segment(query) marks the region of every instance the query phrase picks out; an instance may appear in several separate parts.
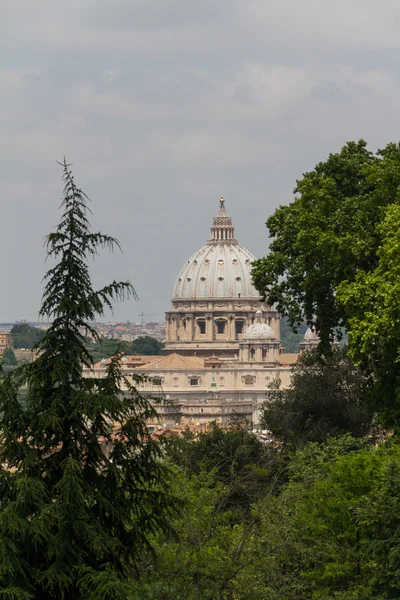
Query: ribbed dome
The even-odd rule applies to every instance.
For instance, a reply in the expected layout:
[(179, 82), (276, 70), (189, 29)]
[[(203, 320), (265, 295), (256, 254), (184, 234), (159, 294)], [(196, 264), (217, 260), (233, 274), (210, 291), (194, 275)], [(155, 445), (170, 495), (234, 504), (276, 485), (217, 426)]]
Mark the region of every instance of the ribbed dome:
[(255, 257), (247, 250), (239, 246), (235, 239), (231, 218), (226, 215), (223, 198), (221, 199), (219, 215), (213, 219), (212, 237), (207, 244), (194, 253), (181, 269), (173, 291), (173, 299), (234, 298), (259, 298), (260, 296), (252, 284), (251, 275), (251, 264)]
[(267, 340), (275, 339), (274, 333), (271, 327), (262, 321), (262, 313), (259, 309), (256, 314), (256, 319), (254, 323), (247, 328), (243, 336), (243, 340), (252, 340), (269, 339)]

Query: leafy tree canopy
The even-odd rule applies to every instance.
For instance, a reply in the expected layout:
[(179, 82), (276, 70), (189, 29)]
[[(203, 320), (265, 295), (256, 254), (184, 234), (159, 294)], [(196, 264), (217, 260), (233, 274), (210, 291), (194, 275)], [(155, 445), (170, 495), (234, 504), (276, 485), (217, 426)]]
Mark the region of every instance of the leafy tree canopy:
[(272, 238), (269, 255), (254, 262), (253, 273), (255, 285), (271, 304), (276, 303), (281, 314), (288, 315), (290, 322), (294, 324), (305, 321), (309, 324), (314, 324), (326, 346), (334, 329), (341, 325), (348, 327), (348, 317), (336, 294), (338, 285), (343, 281), (354, 281), (359, 268), (368, 271), (376, 267), (378, 261), (377, 252), (382, 240), (381, 224), (387, 207), (399, 200), (400, 170), (400, 145), (390, 144), (375, 155), (367, 149), (366, 141), (348, 142), (338, 154), (331, 154), (325, 162), (318, 163), (313, 171), (304, 174), (295, 187), (296, 198), (290, 205), (279, 207), (266, 223)]
[(330, 155), (325, 162), (318, 163), (313, 171), (307, 173), (296, 183), (294, 202), (276, 210), (266, 223), (272, 238), (269, 255), (253, 263), (254, 284), (270, 304), (276, 303), (280, 313), (287, 316), (294, 327), (304, 320), (315, 327), (320, 335), (322, 352), (328, 353), (334, 333), (341, 335), (340, 327), (344, 327), (349, 335), (350, 352), (355, 360), (364, 366), (366, 372), (374, 371), (376, 378), (376, 405), (385, 423), (400, 425), (398, 405), (392, 410), (388, 410), (388, 404), (394, 405), (396, 398), (400, 401), (399, 337), (398, 316), (398, 232), (400, 196), (400, 144), (390, 144), (375, 154), (369, 151), (365, 141), (347, 143), (339, 153)]
[[(0, 428), (2, 432), (0, 450), (0, 588), (3, 599), (125, 600), (127, 596), (126, 579), (132, 573), (140, 553), (149, 541), (150, 533), (168, 527), (167, 515), (170, 505), (165, 463), (161, 463), (159, 446), (150, 439), (145, 421), (156, 414), (148, 399), (138, 393), (136, 387), (141, 380), (137, 375), (127, 381), (120, 372), (118, 357), (111, 361), (104, 378), (85, 378), (83, 366), (92, 367), (93, 361), (86, 347), (86, 339), (80, 332), (83, 327), (88, 336), (98, 337), (91, 325), (114, 301), (135, 293), (130, 282), (114, 282), (97, 291), (92, 286), (87, 262), (102, 248), (118, 247), (118, 242), (110, 236), (91, 231), (88, 219), (87, 197), (76, 185), (68, 165), (64, 161), (63, 168), (65, 186), (61, 219), (56, 231), (47, 236), (47, 252), (54, 265), (46, 274), (41, 314), (53, 323), (38, 344), (39, 356), (34, 362), (18, 368), (0, 380)], [(19, 395), (20, 385), (26, 386), (23, 403)], [(122, 396), (119, 391), (122, 383), (128, 392)]]
[(88, 346), (89, 351), (95, 362), (104, 358), (108, 358), (115, 355), (118, 351), (128, 355), (160, 355), (162, 352), (163, 344), (156, 339), (150, 336), (143, 336), (131, 342), (122, 341), (114, 339), (107, 339), (103, 338), (96, 341)]
[(302, 353), (292, 373), (290, 389), (286, 390), (271, 390), (268, 394), (268, 400), (264, 403), (261, 423), (280, 440), (295, 448), (301, 447), (309, 441), (324, 442), (327, 438), (349, 432), (356, 436), (363, 436), (370, 430), (373, 417), (373, 411), (368, 403), (369, 382), (360, 369), (354, 366), (344, 350), (336, 348), (324, 358), (315, 350)]
[(158, 355), (162, 354), (163, 343), (154, 338), (150, 336), (143, 336), (139, 337), (131, 343), (131, 353), (135, 355)]
[(210, 425), (206, 431), (195, 437), (189, 432), (183, 439), (171, 439), (167, 445), (167, 452), (170, 458), (179, 466), (187, 469), (189, 473), (199, 474), (203, 471), (208, 472), (214, 471), (216, 480), (226, 486), (228, 491), (225, 497), (226, 505), (242, 514), (262, 495), (266, 487), (273, 487), (272, 483), (278, 487), (284, 477), (285, 463), (285, 457), (274, 448), (265, 445), (249, 430), (248, 425), (238, 416), (233, 418), (229, 427), (222, 428), (215, 422)]
[(13, 367), (17, 366), (18, 362), (18, 361), (12, 348), (8, 347), (4, 351), (1, 358), (2, 358), (4, 367)]
[(26, 323), (19, 323), (12, 326), (11, 333), (13, 337), (13, 343), (14, 347), (19, 349), (22, 348), (30, 349), (38, 343), (43, 337), (45, 333), (44, 331), (36, 327), (31, 326)]

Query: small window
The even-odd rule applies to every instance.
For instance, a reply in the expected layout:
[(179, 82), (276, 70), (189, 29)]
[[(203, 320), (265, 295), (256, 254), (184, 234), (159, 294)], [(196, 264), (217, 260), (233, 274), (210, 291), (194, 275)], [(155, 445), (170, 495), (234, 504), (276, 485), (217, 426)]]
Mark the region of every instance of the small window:
[(225, 333), (225, 329), (226, 323), (225, 321), (216, 321), (217, 331), (218, 334), (223, 334)]
[(218, 281), (222, 282), (224, 279), (223, 277), (218, 277)]
[(239, 276), (238, 275), (235, 279), (237, 280), (235, 281), (241, 281), (241, 277)]
[(255, 360), (255, 348), (251, 348), (250, 351), (250, 358), (251, 360)]
[(189, 382), (190, 386), (198, 386), (199, 384), (199, 379), (197, 378), (190, 378)]
[(235, 331), (237, 335), (241, 334), (243, 332), (244, 322), (242, 321), (236, 321), (235, 324)]
[(200, 279), (202, 282), (206, 281), (206, 278), (205, 277), (201, 277)]
[(153, 385), (160, 386), (162, 385), (162, 378), (160, 377), (153, 377), (152, 380)]
[(199, 332), (202, 335), (206, 333), (206, 322), (204, 321), (198, 321), (197, 324), (198, 324)]

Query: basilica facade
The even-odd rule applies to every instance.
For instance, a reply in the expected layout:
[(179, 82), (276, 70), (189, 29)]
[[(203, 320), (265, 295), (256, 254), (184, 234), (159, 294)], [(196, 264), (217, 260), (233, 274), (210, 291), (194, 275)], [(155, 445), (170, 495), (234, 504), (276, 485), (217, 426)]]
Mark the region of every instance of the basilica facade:
[[(173, 289), (172, 307), (166, 314), (166, 338), (164, 355), (151, 357), (124, 356), (122, 360), (124, 375), (139, 373), (146, 376), (140, 390), (154, 396), (163, 398), (167, 401), (158, 407), (159, 423), (164, 426), (205, 427), (211, 420), (226, 425), (234, 414), (240, 414), (255, 426), (259, 425), (261, 408), (271, 389), (286, 388), (290, 385), (291, 368), (297, 360), (298, 354), (285, 354), (280, 341), (279, 315), (274, 308), (264, 304), (252, 283), (250, 266), (255, 257), (236, 240), (231, 218), (226, 214), (225, 201), (221, 198), (217, 217), (213, 217), (210, 239), (186, 261), (180, 271)], [(302, 345), (302, 350), (315, 344), (314, 334), (308, 331)], [(92, 373), (98, 375), (105, 370), (107, 360), (96, 364)]]

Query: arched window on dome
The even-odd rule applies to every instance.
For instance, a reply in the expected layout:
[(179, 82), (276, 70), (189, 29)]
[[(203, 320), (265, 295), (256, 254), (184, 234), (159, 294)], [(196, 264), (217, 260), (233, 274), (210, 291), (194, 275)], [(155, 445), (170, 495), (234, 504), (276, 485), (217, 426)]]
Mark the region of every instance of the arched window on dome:
[(266, 361), (268, 356), (268, 348), (264, 347), (262, 349), (262, 361)]
[(255, 360), (255, 357), (256, 351), (254, 347), (250, 348), (250, 360), (253, 361)]
[(197, 323), (199, 334), (204, 335), (206, 332), (206, 323), (205, 319), (201, 319), (197, 320)]

